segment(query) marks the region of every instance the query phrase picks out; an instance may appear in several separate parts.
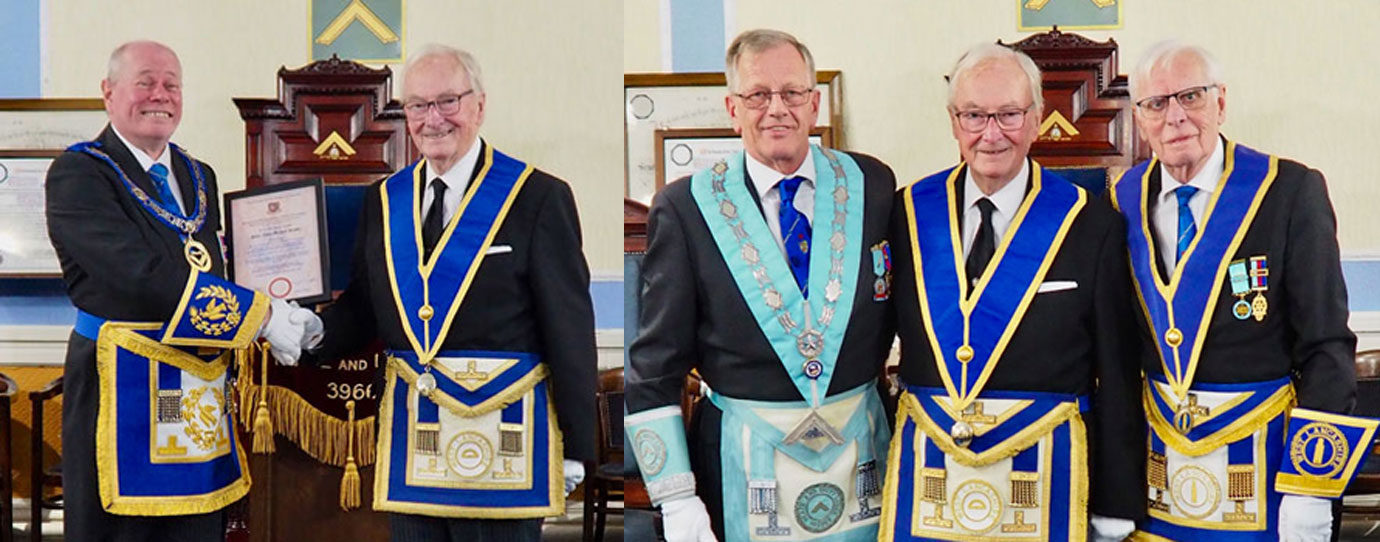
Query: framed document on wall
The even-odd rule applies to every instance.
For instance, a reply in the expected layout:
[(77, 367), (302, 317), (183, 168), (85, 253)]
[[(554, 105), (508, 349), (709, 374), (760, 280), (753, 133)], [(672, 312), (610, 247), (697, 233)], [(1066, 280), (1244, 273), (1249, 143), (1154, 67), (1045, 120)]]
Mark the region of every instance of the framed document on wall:
[[(658, 166), (658, 160), (666, 160), (656, 136), (659, 131), (697, 129), (728, 129), (731, 135), (732, 122), (725, 108), (726, 82), (723, 73), (625, 74), (625, 196), (632, 200), (648, 203), (658, 188), (663, 185), (666, 179), (658, 180), (658, 174), (663, 172)], [(843, 149), (841, 75), (839, 71), (817, 71), (817, 89), (821, 95), (817, 128), (828, 128), (832, 146)], [(716, 146), (712, 140), (705, 145)]]
[[(657, 130), (654, 137), (655, 161), (655, 190), (659, 191), (667, 183), (709, 167), (718, 161), (743, 149), (741, 137), (730, 128), (709, 128), (705, 129), (677, 129)], [(832, 128), (818, 126), (811, 130), (810, 140), (812, 144), (832, 147)]]
[(60, 265), (47, 234), (44, 185), (48, 169), (55, 158), (70, 145), (95, 138), (107, 121), (102, 99), (0, 99), (0, 277), (51, 278), (62, 276)]
[(231, 279), (240, 285), (267, 293), (271, 297), (308, 304), (329, 301), (331, 297), (324, 190), (321, 178), (270, 185), (226, 194), (224, 207), (226, 220), (225, 240), (229, 254), (227, 264)]

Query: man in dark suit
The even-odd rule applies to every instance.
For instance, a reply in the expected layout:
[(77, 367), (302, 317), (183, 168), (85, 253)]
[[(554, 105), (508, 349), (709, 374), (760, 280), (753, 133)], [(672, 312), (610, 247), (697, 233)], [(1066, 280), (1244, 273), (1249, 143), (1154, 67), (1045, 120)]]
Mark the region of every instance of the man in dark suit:
[[(218, 238), (219, 216), (216, 180), (211, 168), (168, 142), (181, 120), (181, 66), (174, 52), (160, 43), (140, 41), (123, 44), (111, 54), (108, 77), (100, 83), (110, 124), (94, 141), (76, 144), (52, 163), (46, 180), (47, 225), (78, 320), (69, 343), (64, 373), (63, 456), (64, 533), (68, 540), (157, 541), (221, 540), (223, 529), (222, 508), (247, 493), (249, 480), (240, 469), (242, 451), (234, 438), (234, 417), (224, 403), (226, 348), (243, 348), (256, 336), (268, 337), (280, 362), (295, 362), (303, 330), (289, 315), (305, 316), (278, 300), (272, 302), (274, 317), (266, 319), (267, 298), (223, 281), (224, 267)], [(207, 308), (191, 294), (193, 286), (222, 305), (216, 311), (196, 312), (202, 331), (191, 337), (162, 328), (177, 328), (184, 315)], [(150, 367), (157, 367), (157, 386), (122, 380), (128, 374), (148, 378)], [(156, 422), (132, 407), (152, 401), (159, 403)], [(183, 415), (189, 405), (212, 417), (201, 418)], [(184, 435), (213, 436), (189, 443)]]
[[(808, 143), (820, 103), (811, 54), (796, 38), (775, 30), (752, 30), (737, 37), (727, 52), (727, 109), (746, 149), (707, 170), (668, 185), (654, 200), (649, 217), (649, 243), (642, 270), (641, 334), (631, 346), (627, 375), (627, 431), (653, 501), (662, 508), (668, 541), (745, 540), (753, 533), (793, 540), (825, 535), (837, 540), (875, 540), (879, 476), (888, 430), (875, 385), (894, 333), (889, 314), (890, 268), (887, 223), (895, 181), (890, 168), (870, 156), (826, 149)], [(679, 406), (686, 375), (695, 369), (711, 390), (691, 421), (688, 445)]]
[[(1126, 219), (1133, 278), (1139, 291), (1146, 339), (1142, 356), (1150, 442), (1148, 487), (1140, 493), (1150, 501), (1150, 516), (1139, 528), (1151, 538), (1200, 539), (1231, 534), (1233, 540), (1327, 540), (1332, 533), (1332, 503), (1356, 471), (1355, 454), (1370, 449), (1364, 421), (1344, 416), (1354, 406), (1355, 382), (1353, 360), (1356, 338), (1348, 328), (1347, 295), (1340, 266), (1335, 219), (1321, 173), (1297, 162), (1261, 153), (1219, 135), (1225, 117), (1227, 89), (1217, 62), (1202, 48), (1172, 41), (1153, 45), (1132, 75), (1131, 90), (1139, 132), (1154, 150), (1154, 158), (1127, 171), (1114, 187), (1114, 201)], [(1191, 498), (1192, 484), (1222, 489), (1231, 506)]]
[(1027, 157), (1043, 112), (1040, 70), (1025, 54), (1000, 45), (982, 44), (961, 56), (949, 77), (949, 115), (963, 162), (899, 190), (893, 207), (892, 238), (897, 244), (895, 306), (902, 345), (900, 376), (907, 386), (897, 413), (880, 540), (965, 540), (997, 533), (1048, 540), (1086, 540), (1089, 504), (1094, 539), (1120, 540), (1130, 533), (1145, 504), (1133, 493), (1139, 486), (1142, 448), (1134, 321), (1125, 309), (1133, 298), (1126, 277), (1122, 227), (1111, 207)]
[(381, 408), (374, 509), (391, 513), (392, 539), (400, 541), (537, 541), (543, 517), (564, 514), (564, 496), (583, 475), (582, 461), (594, 460), (596, 355), (589, 281), (573, 194), (565, 182), (503, 154), (477, 136), (485, 114), (485, 95), (478, 63), (469, 53), (432, 44), (410, 59), (403, 73), (404, 105), (410, 136), (425, 159), (369, 187), (364, 202), (349, 286), (323, 316), (325, 339), (316, 355), (331, 360), (381, 339), (390, 356)]

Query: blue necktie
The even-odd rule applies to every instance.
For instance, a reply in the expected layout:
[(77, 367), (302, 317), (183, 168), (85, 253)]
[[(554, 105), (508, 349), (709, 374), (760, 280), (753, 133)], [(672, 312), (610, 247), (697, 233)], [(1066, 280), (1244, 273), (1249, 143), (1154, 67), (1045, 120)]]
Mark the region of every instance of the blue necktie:
[(1184, 185), (1173, 190), (1178, 200), (1178, 230), (1176, 260), (1176, 264), (1181, 261), (1196, 235), (1197, 231), (1192, 212), (1189, 206), (1189, 202), (1198, 189), (1192, 186)]
[(173, 194), (168, 178), (169, 171), (167, 167), (160, 163), (156, 163), (150, 167), (148, 173), (153, 181), (158, 193), (161, 206), (176, 215), (182, 215), (181, 211)]
[(797, 176), (782, 180), (779, 184), (781, 200), (779, 221), (786, 254), (794, 277), (803, 294), (808, 295), (809, 254), (811, 238), (811, 227), (808, 220), (794, 205), (794, 200), (801, 184), (806, 179)]

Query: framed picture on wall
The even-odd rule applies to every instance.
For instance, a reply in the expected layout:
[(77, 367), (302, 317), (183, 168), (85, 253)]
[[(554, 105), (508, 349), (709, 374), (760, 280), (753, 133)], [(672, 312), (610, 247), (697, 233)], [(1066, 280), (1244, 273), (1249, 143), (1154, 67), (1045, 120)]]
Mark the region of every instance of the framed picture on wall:
[[(729, 137), (736, 139), (731, 130), (732, 124), (724, 103), (727, 92), (724, 73), (649, 74), (625, 74), (625, 196), (633, 200), (648, 203), (657, 189), (674, 176), (666, 173), (658, 164), (658, 160), (667, 160), (657, 138), (658, 131), (670, 133), (675, 141), (674, 131), (711, 129), (728, 130)], [(820, 109), (816, 127), (828, 129), (815, 135), (829, 134), (829, 145), (843, 149), (841, 75), (839, 71), (817, 71), (817, 88), (821, 94)], [(715, 141), (715, 136), (694, 136), (694, 143), (703, 145), (705, 151), (724, 150), (725, 141)]]
[(107, 122), (102, 99), (0, 99), (0, 276), (45, 278), (60, 277), (61, 270), (57, 257), (47, 234), (44, 184), (49, 167), (62, 150), (75, 143), (94, 138)]
[[(670, 129), (656, 130), (654, 135), (655, 163), (655, 190), (659, 191), (667, 183), (709, 167), (718, 161), (743, 149), (741, 138), (732, 128), (704, 128), (700, 129)], [(832, 148), (832, 128), (818, 126), (811, 130), (810, 143)]]

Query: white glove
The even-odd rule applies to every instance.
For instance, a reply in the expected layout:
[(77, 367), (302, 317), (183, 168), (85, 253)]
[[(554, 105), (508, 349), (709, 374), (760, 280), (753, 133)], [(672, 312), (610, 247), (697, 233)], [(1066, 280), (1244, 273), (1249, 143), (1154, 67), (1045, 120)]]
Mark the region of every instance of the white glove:
[(310, 351), (318, 347), (324, 337), (324, 326), (319, 316), (313, 310), (298, 307), (292, 302), (293, 309), (290, 316), (290, 322), (303, 326), (304, 333), (300, 345), (301, 349)]
[(1327, 542), (1331, 539), (1332, 519), (1332, 502), (1327, 499), (1315, 497), (1294, 495), (1284, 495), (1280, 504), (1278, 528), (1280, 542)]
[(1095, 542), (1121, 542), (1131, 535), (1135, 528), (1135, 522), (1129, 519), (1101, 516), (1095, 514), (1091, 516), (1092, 538)]
[(295, 366), (300, 355), (304, 331), (302, 324), (294, 323), (291, 316), (295, 309), (285, 301), (274, 298), (271, 302), (271, 314), (269, 319), (260, 330), (259, 338), (268, 340), (274, 357), (278, 364), (288, 366)]
[(565, 493), (569, 494), (585, 479), (585, 469), (583, 463), (569, 459), (564, 459), (563, 462)]
[(664, 534), (667, 542), (718, 542), (711, 528), (711, 521), (703, 501), (698, 496), (689, 496), (665, 502), (661, 504), (663, 518)]

